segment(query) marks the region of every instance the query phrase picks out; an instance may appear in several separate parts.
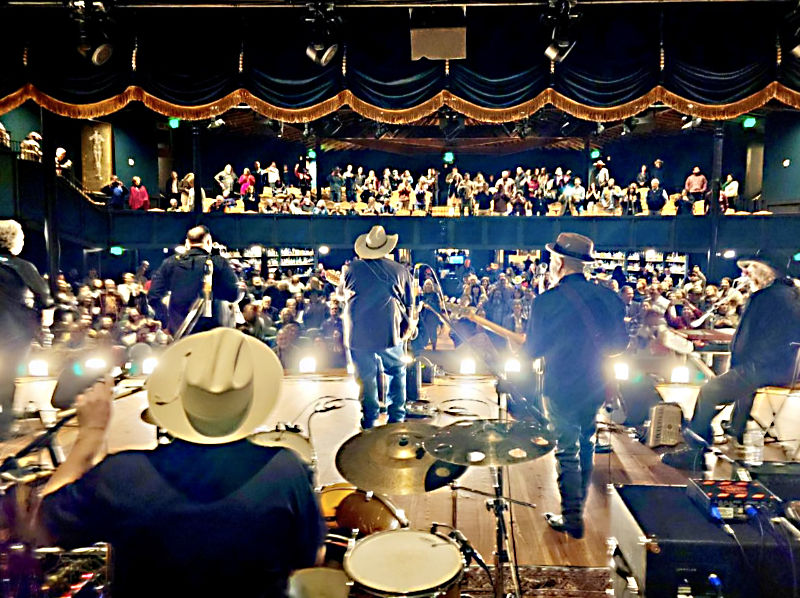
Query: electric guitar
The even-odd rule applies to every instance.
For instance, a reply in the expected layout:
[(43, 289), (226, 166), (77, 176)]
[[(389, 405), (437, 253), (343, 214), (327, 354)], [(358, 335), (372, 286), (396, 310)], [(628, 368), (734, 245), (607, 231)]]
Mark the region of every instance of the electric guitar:
[[(409, 314), (404, 310), (399, 311), (403, 317), (400, 327), (400, 336), (403, 343), (416, 338), (419, 332), (418, 325), (419, 318), (416, 308), (416, 297), (412, 297), (412, 306)], [(335, 270), (324, 270), (323, 273), (325, 279), (336, 287), (340, 285), (342, 278), (341, 273)]]

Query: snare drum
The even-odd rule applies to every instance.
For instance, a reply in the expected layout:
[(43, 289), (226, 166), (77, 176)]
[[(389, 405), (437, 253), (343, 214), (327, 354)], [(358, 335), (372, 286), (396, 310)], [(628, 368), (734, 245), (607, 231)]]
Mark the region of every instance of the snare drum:
[(355, 584), (356, 594), (383, 598), (402, 597), (438, 597), (457, 598), (460, 594), (459, 583), (466, 565), (464, 558), (457, 544), (444, 536), (415, 530), (403, 529), (376, 533), (357, 541), (352, 550), (345, 555), (343, 564), (345, 572)]
[(289, 598), (348, 598), (350, 589), (346, 575), (339, 569), (319, 567), (296, 570), (289, 579)]
[(257, 432), (249, 437), (249, 441), (254, 444), (267, 447), (279, 447), (286, 448), (293, 451), (303, 463), (313, 467), (315, 460), (315, 455), (310, 440), (305, 436), (300, 433), (287, 430), (272, 430)]

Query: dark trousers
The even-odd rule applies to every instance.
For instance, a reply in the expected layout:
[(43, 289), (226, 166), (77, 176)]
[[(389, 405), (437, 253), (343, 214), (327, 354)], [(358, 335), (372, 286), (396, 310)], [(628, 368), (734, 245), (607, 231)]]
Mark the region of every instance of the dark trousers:
[(567, 525), (582, 525), (583, 512), (593, 469), (594, 445), (593, 437), (596, 431), (596, 413), (605, 398), (599, 396), (597, 401), (584, 401), (576, 407), (574, 397), (569, 396), (547, 397), (548, 410), (556, 435), (557, 480), (561, 499), (561, 511)]
[(790, 384), (790, 380), (768, 380), (763, 374), (759, 373), (759, 368), (752, 364), (746, 364), (733, 367), (725, 373), (709, 380), (702, 388), (698, 396), (693, 416), (689, 427), (708, 442), (713, 444), (713, 431), (711, 425), (711, 421), (717, 413), (717, 406), (734, 403), (734, 410), (730, 427), (731, 432), (741, 443), (756, 392), (761, 386), (774, 385), (782, 386)]
[(31, 339), (16, 339), (0, 343), (0, 353), (3, 357), (0, 362), (0, 441), (8, 438), (10, 427), (14, 420), (13, 406), (16, 386), (16, 379), (25, 363), (31, 343)]

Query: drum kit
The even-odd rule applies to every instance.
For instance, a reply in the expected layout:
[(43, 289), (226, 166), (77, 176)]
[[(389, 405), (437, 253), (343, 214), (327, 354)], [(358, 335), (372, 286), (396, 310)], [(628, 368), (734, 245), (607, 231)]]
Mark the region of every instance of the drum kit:
[[(434, 597), (457, 598), (460, 594), (460, 583), (467, 566), (474, 558), (491, 577), (495, 597), (505, 597), (505, 564), (511, 564), (505, 513), (510, 503), (531, 507), (535, 505), (503, 496), (503, 467), (537, 459), (554, 449), (554, 438), (547, 426), (539, 422), (490, 420), (461, 420), (443, 428), (421, 422), (390, 424), (363, 431), (344, 442), (336, 454), (336, 467), (347, 482), (322, 487), (318, 492), (321, 511), (328, 527), (326, 566), (296, 571), (290, 579), (290, 598), (342, 598), (356, 596), (387, 598), (414, 597)], [(457, 492), (465, 492), (489, 497), (487, 508), (496, 518), (496, 542), (494, 575), (457, 527)], [(426, 493), (451, 486), (453, 503), (453, 526), (435, 523), (429, 530), (411, 529), (404, 513), (395, 507), (385, 495), (413, 495)], [(486, 492), (457, 485), (456, 481), (471, 466), (489, 467), (494, 492)], [(519, 597), (519, 583), (511, 566), (514, 594)], [(439, 528), (449, 528), (449, 534), (442, 533)]]

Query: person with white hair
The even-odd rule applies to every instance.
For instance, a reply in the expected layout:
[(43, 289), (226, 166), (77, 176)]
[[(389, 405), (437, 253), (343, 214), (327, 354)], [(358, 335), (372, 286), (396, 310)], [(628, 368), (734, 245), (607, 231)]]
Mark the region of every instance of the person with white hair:
[(7, 130), (4, 125), (0, 121), (0, 146), (7, 148), (10, 148), (11, 143), (10, 136)]
[(21, 226), (16, 220), (1, 220), (0, 225), (0, 329), (2, 333), (0, 337), (0, 441), (7, 436), (13, 417), (13, 403), (15, 391), (15, 381), (19, 366), (25, 362), (31, 343), (40, 330), (40, 319), (37, 311), (26, 304), (26, 297), (29, 291), (33, 294), (36, 309), (47, 309), (53, 305), (47, 284), (32, 263), (18, 257), (24, 245), (24, 234)]
[(146, 384), (148, 409), (143, 418), (165, 431), (173, 440), (149, 450), (128, 450), (100, 459), (113, 408), (111, 381), (99, 383), (77, 398), (78, 437), (66, 460), (61, 464), (44, 487), (38, 519), (42, 542), (67, 548), (108, 541), (114, 550), (112, 586), (114, 597), (227, 596), (282, 598), (287, 594), (287, 578), (293, 570), (311, 567), (318, 561), (326, 530), (306, 467), (292, 450), (276, 446), (263, 446), (252, 440), (254, 432), (273, 414), (281, 395), (282, 367), (274, 352), (259, 340), (232, 329), (221, 328), (184, 338), (167, 349)]
[(55, 156), (55, 168), (57, 176), (63, 176), (69, 173), (73, 165), (72, 161), (67, 156), (66, 148), (60, 147), (56, 149)]

